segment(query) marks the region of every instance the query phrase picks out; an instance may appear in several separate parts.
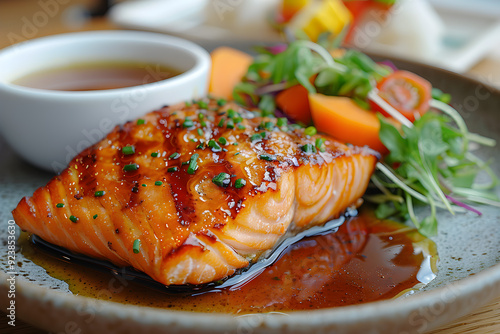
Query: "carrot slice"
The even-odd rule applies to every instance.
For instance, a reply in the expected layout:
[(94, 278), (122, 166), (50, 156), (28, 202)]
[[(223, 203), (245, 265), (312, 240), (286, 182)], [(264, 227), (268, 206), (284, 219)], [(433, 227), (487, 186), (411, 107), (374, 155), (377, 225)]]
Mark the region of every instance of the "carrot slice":
[(320, 131), (328, 134), (340, 140), (354, 145), (361, 146), (367, 145), (373, 149), (385, 154), (387, 150), (381, 142), (379, 138), (380, 123), (374, 112), (365, 110), (359, 106), (351, 99), (347, 97), (332, 96), (328, 96), (321, 94), (310, 94), (309, 99), (311, 110), (311, 114), (316, 128)]
[(211, 52), (212, 63), (211, 74), (209, 82), (209, 93), (216, 97), (231, 99), (233, 90), (236, 85), (246, 73), (248, 68), (253, 63), (253, 58), (249, 55), (241, 51), (228, 47), (220, 47)]
[(300, 85), (296, 85), (291, 87), (284, 90), (277, 95), (275, 100), (278, 107), (280, 109), (286, 114), (292, 118), (296, 121), (299, 121), (307, 125), (311, 123), (312, 119), (311, 115), (307, 89)]

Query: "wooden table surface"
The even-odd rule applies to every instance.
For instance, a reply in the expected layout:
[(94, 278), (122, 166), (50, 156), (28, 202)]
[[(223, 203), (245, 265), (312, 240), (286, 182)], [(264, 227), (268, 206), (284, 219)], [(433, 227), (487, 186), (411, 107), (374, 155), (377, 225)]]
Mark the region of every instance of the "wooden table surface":
[[(105, 18), (89, 18), (82, 14), (81, 8), (96, 8), (97, 0), (42, 1), (34, 0), (0, 0), (0, 49), (14, 43), (30, 39), (58, 33), (77, 31), (92, 30), (117, 29)], [(500, 297), (468, 315), (463, 317), (452, 323), (426, 334), (477, 334), (500, 333)], [(491, 85), (500, 87), (500, 43), (497, 47), (466, 74), (474, 76)], [(6, 317), (0, 315), (0, 333), (25, 334), (39, 334), (45, 332), (17, 319), (15, 327), (8, 326)], [(56, 4), (49, 8), (41, 4), (49, 3)]]

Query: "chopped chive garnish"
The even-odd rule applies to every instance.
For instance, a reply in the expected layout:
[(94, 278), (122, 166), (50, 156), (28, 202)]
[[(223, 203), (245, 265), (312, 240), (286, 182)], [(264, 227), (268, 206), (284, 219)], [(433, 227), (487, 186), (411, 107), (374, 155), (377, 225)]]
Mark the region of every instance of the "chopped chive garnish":
[(104, 196), (105, 192), (106, 191), (96, 191), (94, 195), (96, 196), (94, 197), (100, 197)]
[(129, 171), (136, 171), (139, 167), (139, 165), (134, 163), (132, 164), (128, 164), (123, 167), (123, 170), (128, 172)]
[(215, 176), (212, 180), (212, 182), (218, 186), (225, 187), (227, 187), (230, 183), (230, 175), (226, 173), (222, 172)]
[(317, 138), (315, 144), (316, 148), (321, 152), (325, 152), (325, 147), (324, 142), (325, 144), (325, 139), (323, 138)]
[(72, 221), (73, 223), (77, 223), (78, 219), (78, 218), (73, 215), (72, 214), (69, 218), (71, 222)]
[(169, 172), (174, 172), (178, 171), (178, 167), (174, 166), (176, 167), (171, 167), (166, 170)]
[(207, 125), (205, 121), (201, 121), (200, 124), (202, 127), (206, 127)]
[(125, 155), (130, 155), (135, 153), (135, 147), (130, 145), (128, 145), (122, 148), (122, 153)]
[(230, 129), (234, 129), (234, 121), (231, 119), (229, 119), (226, 125), (227, 128)]
[(194, 124), (192, 120), (188, 118), (186, 118), (183, 123), (183, 127), (186, 128), (188, 128), (194, 126)]
[(228, 117), (230, 118), (234, 118), (236, 116), (236, 112), (232, 109), (228, 109), (227, 112)]
[(158, 152), (152, 152), (151, 155), (151, 157), (158, 157), (159, 153), (158, 155)]
[(193, 104), (191, 102), (187, 101), (186, 100), (185, 105), (187, 107), (189, 107)]
[(142, 184), (142, 187), (146, 187), (147, 185), (146, 184)]
[(224, 123), (225, 119), (223, 118), (221, 118), (218, 124), (218, 127), (223, 127), (224, 125)]
[(243, 120), (244, 119), (240, 117), (236, 117), (234, 118), (233, 119), (235, 124), (241, 123)]
[(62, 203), (57, 203), (56, 206), (58, 208), (63, 208), (64, 206), (64, 204)]
[(198, 103), (197, 103), (200, 108), (202, 109), (206, 109), (208, 108), (208, 104), (204, 101), (198, 101)]
[(199, 128), (197, 130), (198, 135), (203, 136), (204, 134), (203, 130)]
[(139, 239), (135, 239), (133, 243), (133, 253), (138, 254), (140, 251), (140, 244), (141, 244)]
[(158, 186), (160, 186), (164, 183), (161, 181), (155, 181), (155, 185)]
[(304, 131), (304, 132), (306, 135), (311, 136), (315, 135), (317, 132), (316, 128), (314, 126), (311, 126), (307, 127)]
[(278, 118), (277, 122), (277, 126), (280, 127), (284, 126), (288, 124), (288, 122), (287, 118), (283, 117), (279, 118)]
[(169, 160), (170, 159), (172, 160), (177, 159), (181, 156), (180, 153), (176, 152), (172, 154), (169, 156)]
[(272, 131), (274, 127), (274, 124), (273, 123), (268, 121), (267, 123), (266, 121), (264, 125), (265, 129), (266, 129), (270, 131)]
[(215, 140), (211, 139), (210, 141), (209, 139), (208, 145), (213, 151), (217, 152), (221, 150), (221, 147), (219, 145)]
[(220, 144), (225, 145), (227, 144), (227, 140), (223, 137), (220, 137), (218, 140)]
[(96, 219), (98, 216), (98, 214), (95, 214), (93, 217), (93, 219)]
[(234, 184), (235, 188), (239, 189), (240, 188), (241, 188), (246, 185), (246, 180), (241, 178), (240, 178), (236, 180)]
[(204, 149), (205, 148), (203, 144), (200, 144), (196, 146), (196, 149)]
[(235, 142), (231, 145), (237, 146), (238, 144), (239, 143)]
[(203, 115), (205, 114), (199, 113), (198, 114), (198, 118), (200, 121), (204, 119), (205, 116)]
[(235, 156), (240, 154), (240, 152), (237, 152), (233, 155)]
[(227, 102), (226, 100), (221, 98), (222, 99), (218, 99), (217, 102), (218, 106), (224, 106)]
[(244, 125), (240, 124), (238, 124), (237, 127), (239, 130), (244, 130), (246, 127)]
[(269, 161), (273, 161), (277, 159), (274, 156), (266, 154), (261, 154), (263, 155), (259, 155), (259, 159)]
[(273, 111), (263, 110), (261, 112), (261, 117), (275, 117), (274, 114), (274, 112)]
[(182, 165), (188, 165), (189, 163), (189, 161), (185, 161), (180, 164)]
[(251, 139), (252, 142), (257, 141), (258, 141), (262, 140), (262, 136), (259, 134), (253, 134), (250, 139)]
[(138, 119), (136, 124), (139, 125), (145, 124), (145, 120), (143, 119)]
[(302, 146), (301, 147), (302, 151), (304, 151), (306, 153), (316, 153), (316, 148), (313, 144), (307, 143), (309, 144), (306, 144)]
[(188, 171), (187, 169), (188, 174), (194, 174), (197, 168), (197, 160), (199, 156), (199, 154), (195, 153), (191, 156), (191, 157), (189, 161)]
[(260, 135), (262, 139), (265, 139), (266, 137), (266, 132), (261, 132)]
[(191, 137), (190, 142), (197, 142), (197, 139), (193, 138), (192, 139)]

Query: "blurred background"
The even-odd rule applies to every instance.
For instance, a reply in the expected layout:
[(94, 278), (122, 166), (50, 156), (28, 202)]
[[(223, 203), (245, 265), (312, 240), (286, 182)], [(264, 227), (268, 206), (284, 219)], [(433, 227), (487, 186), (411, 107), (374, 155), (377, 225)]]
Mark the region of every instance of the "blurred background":
[(27, 40), (52, 34), (83, 30), (122, 29), (134, 29), (156, 31), (179, 36), (195, 41), (209, 49), (226, 44), (248, 49), (257, 44), (267, 44), (286, 41), (297, 37), (330, 42), (357, 48), (370, 53), (413, 60), (447, 69), (455, 72), (473, 75), (490, 84), (500, 87), (500, 1), (496, 0), (267, 0), (41, 0), (0, 0), (0, 48)]

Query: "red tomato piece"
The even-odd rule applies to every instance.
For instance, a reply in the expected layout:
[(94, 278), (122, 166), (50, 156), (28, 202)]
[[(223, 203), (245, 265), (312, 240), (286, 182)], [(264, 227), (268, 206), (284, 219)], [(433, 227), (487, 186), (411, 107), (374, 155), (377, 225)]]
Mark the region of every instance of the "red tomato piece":
[[(384, 78), (377, 84), (380, 96), (409, 120), (413, 122), (417, 114), (422, 115), (429, 110), (429, 102), (431, 98), (431, 92), (432, 86), (429, 81), (413, 73), (402, 70), (398, 70)], [(384, 110), (371, 101), (372, 108), (376, 111), (379, 111), (386, 116), (390, 117)]]

